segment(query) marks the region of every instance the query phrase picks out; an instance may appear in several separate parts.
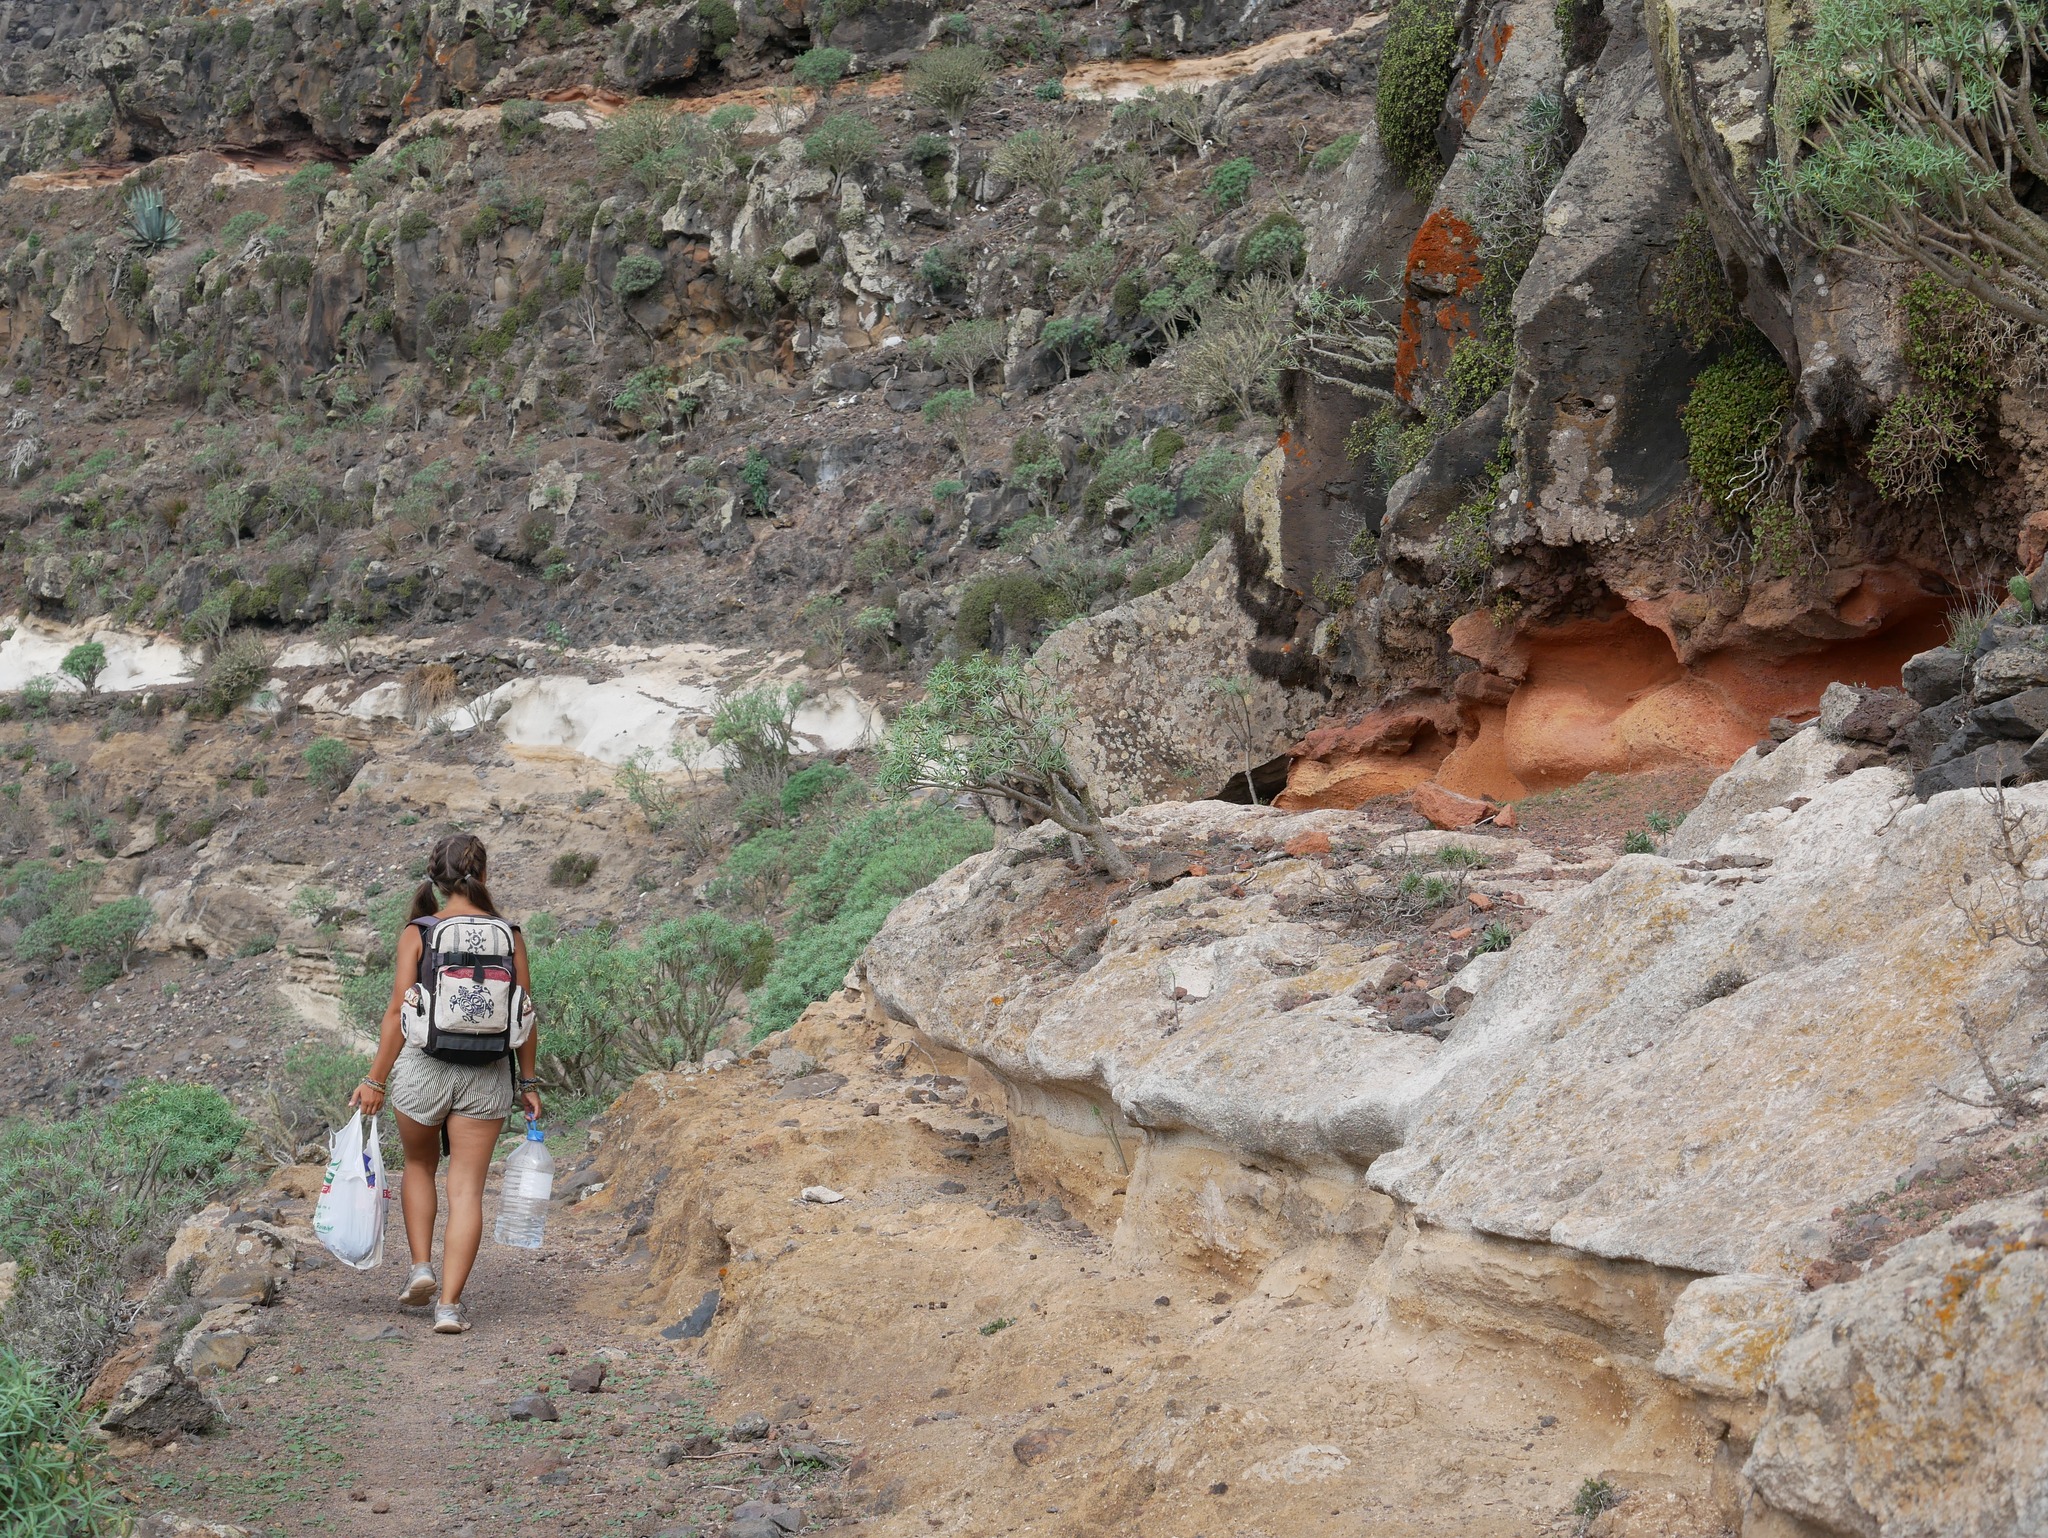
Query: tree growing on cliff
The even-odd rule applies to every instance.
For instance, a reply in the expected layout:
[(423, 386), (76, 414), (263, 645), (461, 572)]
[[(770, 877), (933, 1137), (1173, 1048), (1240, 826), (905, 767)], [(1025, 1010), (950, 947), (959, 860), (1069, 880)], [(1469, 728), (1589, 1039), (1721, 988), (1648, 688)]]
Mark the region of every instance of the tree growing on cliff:
[(1946, 0), (1940, 5), (1904, 6), (1893, 0), (1822, 0), (1808, 36), (1777, 51), (1776, 122), (1781, 156), (1766, 169), (1761, 204), (1775, 223), (1796, 225), (1822, 244), (1846, 244), (1917, 263), (2026, 323), (2048, 326), (2048, 220), (2027, 201), (2048, 174), (2048, 135), (2040, 121), (2039, 77), (2048, 64), (2048, 12), (2035, 0)]
[(104, 644), (96, 640), (89, 640), (71, 648), (60, 662), (60, 670), (77, 681), (88, 696), (96, 694), (98, 681), (108, 664), (108, 657)]
[(1135, 870), (1104, 824), (1086, 784), (1071, 764), (1064, 742), (1075, 712), (1069, 699), (1027, 663), (979, 655), (938, 663), (927, 680), (925, 698), (901, 712), (885, 740), (879, 785), (898, 794), (922, 787), (1004, 800), (1036, 819), (1050, 821), (1091, 846), (1109, 874), (1117, 880), (1131, 880)]

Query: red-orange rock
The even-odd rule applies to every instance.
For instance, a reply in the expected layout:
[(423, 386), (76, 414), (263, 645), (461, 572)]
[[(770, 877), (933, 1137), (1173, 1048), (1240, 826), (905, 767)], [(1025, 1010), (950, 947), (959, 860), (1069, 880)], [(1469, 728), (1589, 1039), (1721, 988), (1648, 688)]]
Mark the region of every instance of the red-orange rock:
[(1456, 793), (1432, 782), (1424, 782), (1415, 787), (1411, 795), (1411, 802), (1415, 810), (1437, 828), (1449, 830), (1471, 827), (1487, 817), (1494, 809), (1488, 802)]
[(1519, 818), (1512, 806), (1503, 806), (1496, 812), (1493, 820), (1496, 827), (1503, 829), (1513, 829), (1519, 825)]
[(1307, 831), (1289, 839), (1282, 847), (1288, 856), (1301, 857), (1330, 853), (1332, 847), (1329, 835), (1320, 831)]
[[(1481, 912), (1489, 912), (1494, 908), (1495, 904), (1493, 899), (1485, 893), (1479, 892), (1473, 892), (1468, 895), (1467, 900), (1470, 906)], [(1496, 826), (1500, 818), (1496, 815)]]

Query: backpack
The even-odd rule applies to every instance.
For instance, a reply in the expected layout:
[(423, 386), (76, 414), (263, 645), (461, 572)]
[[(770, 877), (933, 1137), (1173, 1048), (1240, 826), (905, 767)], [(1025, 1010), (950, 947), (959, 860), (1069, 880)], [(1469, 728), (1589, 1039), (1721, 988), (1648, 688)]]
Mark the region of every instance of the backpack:
[(400, 1009), (405, 1041), (435, 1059), (463, 1065), (504, 1060), (532, 1033), (535, 1009), (529, 994), (517, 983), (515, 964), (516, 927), (503, 919), (473, 915), (417, 919), (423, 948), (416, 982), (407, 992)]

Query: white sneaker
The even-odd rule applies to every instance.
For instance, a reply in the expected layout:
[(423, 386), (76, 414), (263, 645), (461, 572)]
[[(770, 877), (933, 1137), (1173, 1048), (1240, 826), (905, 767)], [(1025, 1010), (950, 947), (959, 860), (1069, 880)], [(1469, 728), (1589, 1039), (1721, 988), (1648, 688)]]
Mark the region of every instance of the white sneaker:
[(436, 1303), (434, 1310), (433, 1333), (448, 1334), (467, 1333), (471, 1327), (462, 1304), (458, 1303)]
[(397, 1299), (401, 1305), (414, 1307), (426, 1305), (434, 1296), (436, 1281), (431, 1265), (417, 1264), (412, 1267), (409, 1280)]

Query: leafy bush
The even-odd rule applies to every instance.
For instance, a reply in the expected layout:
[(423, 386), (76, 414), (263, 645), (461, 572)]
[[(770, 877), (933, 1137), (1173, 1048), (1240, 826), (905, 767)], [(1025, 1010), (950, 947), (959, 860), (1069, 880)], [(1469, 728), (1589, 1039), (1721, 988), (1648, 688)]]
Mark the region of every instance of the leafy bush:
[(918, 275), (935, 296), (959, 287), (963, 280), (964, 275), (954, 254), (943, 246), (934, 246), (927, 249), (919, 259)]
[(998, 148), (991, 160), (991, 166), (997, 173), (1032, 189), (1045, 199), (1055, 197), (1081, 161), (1081, 145), (1071, 132), (1060, 126), (1041, 129), (1027, 129), (1012, 135)]
[(1254, 163), (1249, 158), (1237, 157), (1221, 163), (1214, 169), (1207, 184), (1207, 191), (1219, 209), (1227, 210), (1241, 205), (1248, 198), (1255, 171)]
[(957, 125), (990, 85), (994, 73), (993, 60), (986, 50), (971, 44), (937, 47), (913, 57), (906, 71), (908, 93), (915, 102), (935, 110)]
[(600, 863), (597, 855), (572, 851), (563, 851), (551, 862), (547, 879), (550, 886), (561, 888), (572, 888), (586, 885), (593, 877)]
[[(303, 166), (286, 179), (283, 185), (285, 192), (304, 214), (315, 214), (336, 179), (335, 166), (325, 161), (312, 161)], [(448, 150), (445, 141), (435, 140), (441, 160), (445, 160)], [(408, 166), (420, 164), (416, 155)]]
[(1000, 317), (956, 320), (931, 340), (930, 354), (933, 361), (958, 379), (971, 393), (976, 377), (981, 370), (1002, 357), (1006, 349), (1005, 327)]
[(650, 832), (661, 832), (673, 822), (681, 810), (679, 793), (656, 772), (656, 756), (651, 749), (642, 749), (629, 756), (615, 774), (615, 784), (641, 812)]
[(1058, 599), (1037, 577), (1022, 572), (981, 575), (971, 581), (962, 595), (954, 633), (962, 652), (984, 652), (991, 644), (991, 618), (999, 608), (1011, 643), (1029, 647), (1031, 637), (1051, 617), (1065, 617)]
[(1659, 287), (1650, 311), (1674, 323), (1687, 347), (1698, 352), (1740, 323), (1740, 312), (1723, 267), (1707, 216), (1696, 207), (1683, 217), (1673, 247), (1657, 268)]
[(797, 56), (792, 65), (793, 78), (800, 84), (828, 92), (847, 74), (852, 62), (852, 54), (844, 49), (820, 46), (812, 48)]
[(238, 252), (245, 246), (248, 239), (268, 223), (268, 216), (260, 210), (249, 209), (240, 212), (231, 217), (223, 227), (220, 236), (220, 246), (225, 251)]
[(882, 148), (882, 138), (878, 129), (867, 118), (851, 112), (836, 112), (828, 116), (804, 141), (804, 158), (807, 164), (818, 166), (839, 176), (874, 159)]
[(271, 663), (269, 650), (257, 634), (244, 630), (230, 634), (200, 670), (197, 681), (198, 700), (203, 713), (216, 717), (224, 716), (248, 700), (268, 680)]
[(1376, 85), (1375, 112), (1380, 142), (1390, 164), (1424, 197), (1443, 171), (1435, 136), (1453, 78), (1458, 42), (1456, 7), (1448, 0), (1397, 0), (1388, 27)]
[(1304, 266), (1306, 251), (1305, 235), (1301, 222), (1285, 212), (1275, 212), (1264, 219), (1249, 232), (1241, 250), (1238, 263), (1240, 272), (1247, 275), (1265, 273), (1284, 278), (1293, 278)]
[(2037, 6), (2000, 0), (1960, 0), (1926, 7), (1875, 0), (1820, 0), (1808, 25), (1774, 51), (1773, 129), (1780, 156), (1766, 167), (1759, 204), (1775, 223), (1799, 222), (1822, 245), (1854, 241), (1876, 254), (1904, 259), (1970, 289), (2016, 318), (2038, 325), (2048, 304), (2048, 222), (2034, 205), (2033, 185), (2039, 170), (2040, 103), (2032, 84), (2048, 65), (2048, 34)]
[(1940, 490), (1943, 471), (1956, 462), (1977, 462), (1982, 456), (1981, 431), (1998, 383), (1997, 359), (2001, 340), (1992, 307), (1979, 297), (1926, 273), (1906, 284), (1900, 306), (1907, 333), (1905, 359), (1915, 378), (1887, 409), (1872, 437), (1867, 465), (1873, 483), (1888, 497), (1928, 496)]
[(78, 681), (88, 695), (97, 693), (97, 680), (108, 664), (106, 649), (102, 643), (94, 640), (77, 644), (68, 650), (60, 663), (60, 671)]
[(777, 950), (772, 933), (760, 923), (735, 924), (718, 913), (704, 912), (657, 925), (646, 935), (647, 993), (641, 1049), (652, 1067), (671, 1067), (679, 1062), (700, 1060), (718, 1028), (730, 1017), (739, 994), (762, 985)]
[(54, 1123), (23, 1116), (0, 1122), (0, 1252), (21, 1264), (17, 1292), (0, 1321), (9, 1348), (47, 1363), (61, 1384), (82, 1388), (115, 1342), (136, 1251), (147, 1253), (165, 1241), (176, 1223), (223, 1187), (245, 1127), (223, 1095), (208, 1086), (147, 1083), (134, 1086), (108, 1107)]
[(545, 103), (526, 99), (510, 99), (501, 104), (499, 121), (501, 137), (508, 149), (516, 150), (543, 131), (541, 121), (548, 109)]
[(845, 767), (825, 760), (792, 775), (782, 789), (781, 804), (784, 816), (793, 819), (802, 817), (820, 800), (843, 791), (857, 783), (857, 777)]
[(1765, 474), (1767, 457), (1781, 430), (1791, 399), (1791, 380), (1782, 364), (1763, 342), (1752, 339), (1698, 374), (1680, 418), (1688, 443), (1688, 465), (1703, 493), (1724, 516), (1743, 513)]
[(1352, 132), (1342, 136), (1317, 151), (1310, 157), (1309, 169), (1317, 174), (1326, 173), (1343, 165), (1355, 150), (1362, 137), (1360, 133)]
[(929, 399), (921, 409), (921, 416), (929, 424), (962, 418), (974, 405), (976, 398), (969, 389), (952, 389), (939, 392)]
[(608, 1100), (632, 1075), (624, 1039), (644, 992), (645, 958), (639, 950), (618, 944), (613, 930), (606, 926), (560, 936), (545, 914), (535, 916), (525, 925), (536, 1009), (542, 1021), (537, 1058), (539, 1076), (560, 1087), (573, 1103)]
[(770, 795), (779, 800), (790, 775), (790, 762), (796, 746), (794, 719), (804, 694), (800, 683), (780, 688), (770, 685), (723, 698), (714, 709), (707, 739), (712, 746), (723, 749), (726, 762), (725, 779), (746, 795)]
[(614, 270), (612, 285), (614, 293), (622, 299), (630, 299), (649, 291), (662, 281), (667, 270), (659, 258), (645, 252), (632, 252), (623, 257)]
[(791, 928), (771, 967), (751, 997), (757, 1035), (788, 1026), (811, 1004), (838, 988), (849, 967), (901, 898), (923, 887), (965, 858), (993, 846), (993, 834), (987, 823), (944, 806), (911, 807), (892, 805), (873, 808), (847, 824), (824, 848), (813, 867), (797, 878)]
[(354, 751), (345, 741), (330, 736), (317, 739), (304, 750), (302, 756), (312, 781), (333, 794), (346, 788), (354, 776), (359, 762)]
[(67, 1391), (46, 1366), (0, 1346), (0, 1510), (9, 1514), (9, 1530), (26, 1538), (63, 1538), (118, 1531), (124, 1502), (100, 1466), (100, 1453), (72, 1392)]

